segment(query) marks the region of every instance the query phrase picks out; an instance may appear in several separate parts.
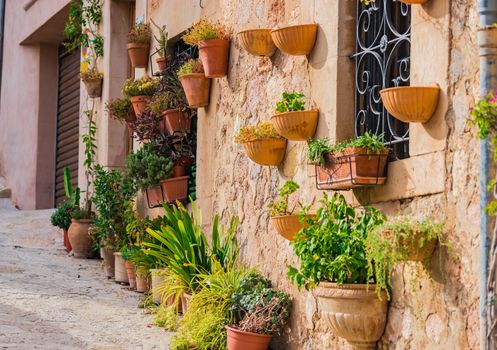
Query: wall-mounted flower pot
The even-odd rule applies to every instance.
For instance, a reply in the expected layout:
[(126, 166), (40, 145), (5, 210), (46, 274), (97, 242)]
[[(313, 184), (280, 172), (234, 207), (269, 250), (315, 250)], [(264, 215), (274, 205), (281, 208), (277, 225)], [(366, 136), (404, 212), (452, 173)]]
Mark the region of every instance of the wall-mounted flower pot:
[(167, 61), (166, 57), (158, 57), (156, 60), (156, 62), (160, 71), (162, 72), (166, 70), (167, 66)]
[(279, 134), (290, 140), (297, 141), (306, 141), (313, 137), (317, 127), (319, 110), (315, 109), (316, 110), (296, 111), (276, 114), (271, 119), (274, 126)]
[[(299, 219), (300, 215), (286, 215), (282, 216), (276, 216), (271, 218), (271, 222), (273, 226), (279, 234), (283, 237), (288, 240), (294, 240), (295, 236), (303, 227), (308, 227), (307, 223), (302, 224)], [(310, 217), (315, 217), (315, 215), (307, 215), (306, 221)]]
[(177, 200), (183, 200), (187, 199), (188, 191), (188, 182), (189, 176), (182, 176), (180, 177), (176, 177), (161, 181), (161, 184), (164, 202), (171, 203)]
[(99, 78), (95, 79), (87, 79), (83, 80), (87, 93), (90, 98), (100, 98), (102, 93), (102, 86), (103, 80), (102, 78)]
[(136, 289), (136, 278), (135, 267), (133, 263), (129, 261), (126, 260), (125, 262), (125, 266), (130, 289)]
[(199, 56), (203, 66), (205, 75), (208, 78), (217, 78), (226, 76), (228, 71), (229, 39), (213, 39), (199, 42), (198, 44), (199, 52)]
[(165, 128), (170, 135), (171, 135), (178, 131), (184, 131), (189, 132), (191, 124), (191, 119), (185, 115), (181, 109), (171, 109), (163, 112), (164, 117), (162, 121), (165, 125)]
[(376, 343), (381, 337), (384, 331), (386, 323), (388, 302), (386, 293), (383, 291), (380, 300), (375, 291), (375, 285), (371, 284), (368, 286), (364, 284), (350, 284), (338, 285), (334, 283), (322, 283), (314, 289), (314, 293), (318, 299), (318, 305), (325, 320), (334, 334), (346, 340), (355, 349), (376, 349)]
[(179, 78), (184, 90), (190, 108), (198, 108), (207, 106), (209, 104), (210, 80), (202, 73), (193, 73), (180, 76)]
[(272, 338), (272, 335), (254, 333), (241, 331), (231, 326), (226, 326), (227, 334), (227, 346), (228, 350), (267, 350), (270, 342)]
[(128, 283), (128, 276), (125, 265), (125, 261), (122, 257), (122, 254), (118, 252), (114, 252), (115, 264), (115, 281), (121, 283)]
[(69, 241), (68, 234), (68, 230), (64, 229), (63, 232), (64, 245), (66, 249), (67, 250), (65, 251), (69, 253), (72, 249), (71, 245)]
[(149, 208), (160, 207), (162, 204), (163, 199), (162, 190), (161, 186), (156, 186), (158, 187), (149, 188), (145, 191), (147, 199), (148, 206)]
[(325, 159), (326, 163), (324, 167), (316, 166), (316, 184), (318, 189), (323, 190), (348, 190), (357, 187), (380, 185), (385, 183), (386, 179), (386, 169), (388, 150), (378, 154), (374, 153), (369, 153), (363, 148), (348, 148), (341, 152), (326, 154)]
[(127, 44), (128, 54), (133, 68), (146, 68), (148, 63), (150, 47), (150, 44), (130, 43)]
[(271, 33), (272, 38), (276, 46), (282, 51), (290, 55), (306, 55), (311, 52), (315, 44), (318, 25), (316, 24), (304, 24), (298, 25), (289, 26), (272, 30)]
[(276, 50), (276, 46), (273, 41), (271, 37), (271, 29), (248, 29), (246, 30), (240, 31), (237, 35), (243, 48), (252, 55), (269, 57), (273, 55)]
[(115, 264), (114, 251), (108, 250), (104, 248), (100, 248), (100, 254), (103, 259), (104, 263), (104, 270), (107, 278), (110, 279), (114, 278), (115, 274)]
[(91, 245), (89, 233), (89, 228), (92, 220), (85, 219), (77, 220), (72, 218), (72, 222), (68, 230), (68, 235), (69, 241), (71, 245), (73, 254), (75, 258), (86, 258), (90, 256), (91, 252)]
[(286, 152), (287, 140), (283, 138), (278, 139), (269, 139), (253, 141), (250, 141), (243, 144), (246, 153), (249, 158), (254, 162), (261, 165), (269, 165), (276, 166), (280, 164), (283, 160)]
[(134, 96), (130, 97), (130, 100), (132, 104), (136, 117), (140, 117), (142, 113), (149, 105), (152, 97), (147, 95), (141, 95), (139, 96)]
[(382, 101), (387, 111), (397, 119), (404, 122), (425, 123), (432, 117), (437, 107), (439, 98), (440, 90), (438, 86), (406, 86), (402, 87), (396, 87), (384, 89), (380, 91)]
[(137, 267), (136, 270), (136, 291), (142, 293), (148, 293), (150, 289), (151, 283), (151, 281), (150, 274), (148, 270), (142, 267)]
[(423, 233), (414, 233), (414, 237), (408, 239), (408, 243), (403, 237), (399, 237), (399, 245), (403, 246), (403, 252), (409, 252), (409, 254), (405, 259), (409, 261), (422, 262), (429, 260), (432, 256), (435, 249), (437, 243), (437, 239), (425, 240), (422, 247), (420, 247), (420, 242), (423, 238)]

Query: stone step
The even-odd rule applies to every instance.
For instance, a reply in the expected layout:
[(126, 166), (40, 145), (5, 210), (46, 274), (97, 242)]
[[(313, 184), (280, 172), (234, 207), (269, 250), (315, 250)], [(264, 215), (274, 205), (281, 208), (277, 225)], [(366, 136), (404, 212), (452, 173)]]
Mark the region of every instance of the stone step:
[(4, 179), (0, 177), (0, 199), (10, 198), (11, 196), (11, 189), (6, 186), (6, 183)]

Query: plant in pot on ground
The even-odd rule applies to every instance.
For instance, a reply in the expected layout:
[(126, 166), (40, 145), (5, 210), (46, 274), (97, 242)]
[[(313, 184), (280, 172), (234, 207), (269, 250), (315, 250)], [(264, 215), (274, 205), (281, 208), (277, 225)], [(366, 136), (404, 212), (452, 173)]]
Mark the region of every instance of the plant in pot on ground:
[(135, 112), (135, 115), (139, 118), (144, 110), (148, 108), (153, 95), (156, 93), (159, 88), (159, 82), (155, 79), (148, 76), (143, 77), (135, 80), (131, 79), (127, 79), (122, 89), (122, 94), (130, 98), (132, 104)]
[(239, 133), (235, 138), (235, 142), (240, 143), (244, 146), (245, 151), (250, 159), (256, 163), (262, 165), (279, 165), (283, 160), (286, 150), (287, 140), (279, 134), (271, 123), (266, 122), (253, 126), (246, 126), (241, 128)]
[(106, 103), (106, 110), (111, 118), (127, 124), (128, 128), (131, 128), (132, 122), (136, 121), (136, 118), (132, 104), (129, 98), (125, 97), (126, 98), (116, 98), (109, 101), (111, 102)]
[(127, 39), (127, 48), (132, 67), (146, 68), (148, 62), (150, 47), (150, 43), (152, 35), (150, 25), (146, 23), (137, 24), (129, 31)]
[(205, 18), (192, 25), (182, 37), (183, 41), (189, 45), (194, 45), (198, 46), (200, 59), (203, 65), (206, 77), (209, 78), (217, 78), (226, 76), (228, 72), (229, 38), (229, 34), (227, 28), (219, 22), (213, 23)]
[(301, 229), (292, 243), (293, 250), (300, 263), (299, 267), (289, 266), (288, 276), (300, 288), (313, 289), (324, 317), (331, 329), (336, 335), (346, 339), (353, 346), (361, 346), (365, 348), (374, 348), (376, 343), (383, 333), (386, 322), (387, 306), (387, 294), (385, 290), (378, 290), (374, 284), (376, 277), (383, 273), (376, 268), (372, 274), (366, 254), (365, 242), (369, 233), (385, 221), (385, 217), (377, 210), (373, 208), (356, 209), (348, 203), (342, 195), (335, 193), (331, 198), (324, 192), (320, 207), (316, 213), (316, 219), (306, 228)]
[(156, 51), (159, 56), (156, 60), (160, 71), (162, 72), (166, 70), (168, 58), (167, 49), (168, 33), (166, 29), (166, 25), (161, 26), (157, 25), (151, 18), (151, 22), (158, 32), (158, 36), (154, 34), (154, 39), (158, 46), (156, 49)]
[(289, 240), (293, 240), (295, 235), (303, 226), (307, 226), (307, 222), (313, 219), (314, 215), (310, 214), (307, 214), (308, 208), (305, 207), (298, 203), (301, 209), (299, 214), (294, 214), (295, 210), (295, 206), (290, 209), (289, 206), (289, 197), (299, 189), (299, 185), (292, 180), (288, 180), (278, 191), (281, 198), (268, 206), (269, 214), (272, 224), (280, 235)]
[(54, 212), (51, 216), (51, 224), (54, 226), (59, 228), (63, 230), (63, 234), (64, 244), (67, 252), (71, 252), (71, 247), (67, 236), (67, 232), (71, 224), (71, 212), (77, 208), (70, 201), (66, 201), (59, 204)]
[(308, 158), (311, 163), (316, 165), (316, 182), (318, 189), (348, 190), (355, 187), (379, 185), (386, 181), (386, 171), (387, 159), (389, 148), (384, 144), (383, 135), (374, 135), (367, 132), (364, 135), (332, 145), (327, 139), (313, 139), (308, 142)]
[(277, 103), (275, 113), (276, 113), (271, 119), (278, 133), (290, 140), (301, 141), (306, 141), (313, 137), (315, 133), (317, 125), (319, 112), (317, 109), (305, 110), (305, 106), (304, 95), (299, 93), (292, 93), (284, 92), (282, 96), (282, 100)]
[(181, 83), (188, 102), (188, 106), (191, 108), (198, 108), (207, 106), (209, 103), (210, 83), (210, 79), (205, 76), (202, 62), (198, 59), (191, 59), (186, 62), (178, 69), (177, 74)]

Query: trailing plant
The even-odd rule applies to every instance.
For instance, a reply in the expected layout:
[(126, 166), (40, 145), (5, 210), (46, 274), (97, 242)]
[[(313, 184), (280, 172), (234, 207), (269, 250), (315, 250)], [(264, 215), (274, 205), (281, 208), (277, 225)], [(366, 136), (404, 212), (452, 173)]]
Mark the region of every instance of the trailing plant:
[(204, 71), (202, 63), (200, 59), (190, 59), (187, 61), (182, 65), (180, 67), (177, 72), (177, 75), (181, 77), (182, 76), (189, 74), (200, 73), (204, 73)]
[(288, 209), (288, 203), (290, 195), (297, 191), (299, 189), (299, 185), (295, 182), (289, 179), (279, 190), (278, 192), (281, 199), (272, 203), (268, 206), (269, 212), (269, 216), (271, 217), (288, 215), (292, 215), (295, 209), (296, 208)]
[(106, 110), (109, 114), (110, 117), (121, 122), (125, 122), (129, 120), (130, 116), (134, 116), (134, 111), (131, 102), (129, 98), (117, 98), (109, 101), (106, 105)]
[(139, 23), (134, 26), (128, 33), (127, 39), (128, 43), (147, 44), (149, 44), (151, 40), (152, 34), (150, 26), (148, 23)]
[(344, 196), (336, 193), (330, 197), (324, 192), (320, 207), (316, 213), (316, 220), (309, 222), (309, 226), (300, 230), (295, 240), (291, 242), (292, 247), (300, 262), (300, 268), (289, 266), (288, 276), (300, 289), (303, 285), (307, 290), (323, 282), (332, 282), (340, 284), (347, 283), (356, 283), (365, 284), (375, 281), (376, 272), (371, 276), (365, 250), (365, 241), (369, 233), (376, 227), (385, 222), (385, 217), (376, 209), (367, 207), (359, 212), (345, 200)]
[(166, 29), (166, 25), (161, 26), (157, 25), (151, 18), (151, 22), (158, 31), (159, 32), (159, 36), (154, 35), (154, 38), (158, 45), (157, 51), (160, 57), (165, 58), (163, 57), (167, 57), (167, 49), (168, 33)]
[(182, 36), (184, 42), (189, 45), (198, 45), (199, 42), (208, 40), (217, 39), (229, 39), (228, 29), (218, 21), (214, 23), (205, 18), (204, 18), (199, 21), (193, 24), (191, 28)]
[(51, 216), (51, 224), (64, 230), (68, 230), (71, 223), (71, 214), (75, 207), (69, 202), (61, 202), (57, 207), (57, 208)]
[(305, 109), (305, 101), (303, 100), (305, 96), (300, 93), (292, 93), (284, 92), (282, 95), (282, 100), (276, 103), (276, 113), (281, 113), (295, 111), (301, 111)]
[(187, 105), (186, 98), (182, 85), (174, 71), (171, 71), (170, 74), (163, 75), (160, 81), (160, 87), (158, 93), (155, 95), (151, 104), (151, 108), (154, 113), (160, 114), (165, 111), (169, 109), (181, 109), (185, 113)]
[(284, 138), (278, 134), (272, 123), (268, 122), (264, 122), (254, 126), (246, 126), (241, 128), (239, 134), (235, 138), (235, 142), (240, 143), (244, 143), (261, 140), (275, 139), (279, 139)]
[(124, 85), (122, 89), (123, 94), (128, 97), (141, 96), (145, 95), (150, 96), (154, 95), (160, 87), (159, 82), (155, 79), (148, 76), (144, 76), (144, 77), (134, 80), (130, 78), (126, 80)]

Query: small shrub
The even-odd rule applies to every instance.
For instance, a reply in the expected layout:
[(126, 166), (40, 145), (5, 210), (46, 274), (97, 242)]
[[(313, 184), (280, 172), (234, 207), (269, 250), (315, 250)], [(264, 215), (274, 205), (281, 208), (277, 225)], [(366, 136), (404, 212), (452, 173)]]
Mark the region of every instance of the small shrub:
[(57, 207), (55, 211), (51, 216), (51, 224), (62, 229), (67, 230), (71, 224), (71, 214), (75, 207), (71, 203), (67, 202), (61, 202)]
[(255, 126), (251, 126), (241, 127), (239, 134), (235, 138), (235, 142), (244, 144), (243, 143), (260, 140), (275, 139), (279, 139), (284, 138), (278, 134), (272, 123), (268, 122), (264, 122), (266, 123), (261, 123)]

